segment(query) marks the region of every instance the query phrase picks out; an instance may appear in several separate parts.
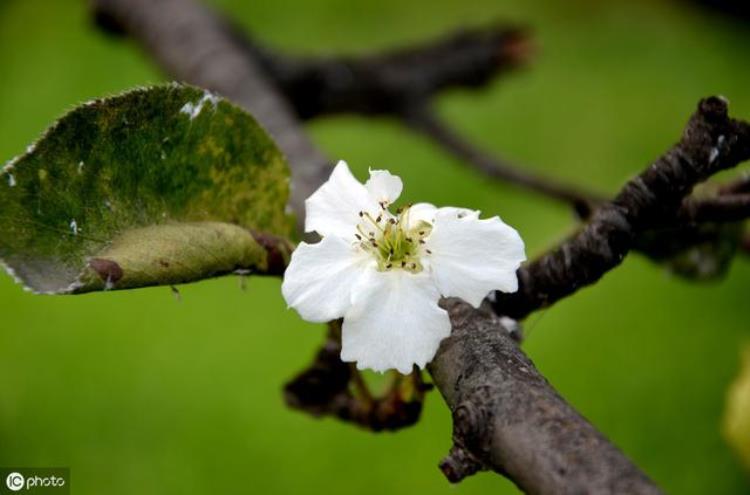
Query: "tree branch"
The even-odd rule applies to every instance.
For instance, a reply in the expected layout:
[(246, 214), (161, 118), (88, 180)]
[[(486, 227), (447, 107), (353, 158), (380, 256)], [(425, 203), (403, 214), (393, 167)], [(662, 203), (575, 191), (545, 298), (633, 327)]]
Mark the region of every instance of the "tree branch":
[(423, 134), (443, 149), (485, 175), (571, 205), (581, 218), (585, 218), (601, 198), (596, 194), (524, 171), (524, 169), (472, 146), (447, 124), (440, 120), (428, 106), (438, 92), (453, 87), (477, 88), (485, 85), (499, 76), (524, 66), (529, 62), (534, 49), (525, 30), (517, 27), (497, 26), (482, 29), (466, 30), (417, 46), (364, 57), (293, 57), (270, 50), (251, 40), (227, 20), (230, 33), (245, 47), (247, 53), (256, 55), (276, 84), (292, 104), (301, 118), (308, 119), (328, 114), (351, 113), (366, 115), (391, 115), (403, 121), (406, 125)]
[(589, 493), (602, 494), (655, 494), (661, 492), (627, 458), (559, 396), (520, 349), (500, 319), (487, 307), (477, 310), (457, 299), (448, 299), (443, 304), (449, 310), (453, 327), (451, 336), (442, 343), (439, 352), (429, 367), (435, 382), (452, 410), (454, 422), (453, 447), (441, 464), (441, 469), (451, 481), (456, 482), (480, 469), (491, 469), (510, 478), (526, 493), (573, 494)]
[(697, 222), (733, 222), (745, 220), (750, 217), (750, 193), (741, 193), (739, 194), (731, 194), (702, 199), (688, 198), (684, 201), (681, 209), (679, 213), (686, 221)]
[(248, 53), (257, 58), (278, 87), (287, 97), (301, 118), (306, 119), (333, 113), (356, 113), (366, 115), (400, 115), (416, 101), (426, 101), (440, 91), (454, 87), (481, 87), (499, 75), (524, 66), (531, 57), (533, 49), (526, 31), (520, 27), (497, 25), (480, 29), (468, 29), (416, 46), (368, 56), (300, 57), (291, 56), (271, 50), (250, 39), (239, 29), (227, 21), (234, 38), (243, 44)]
[(640, 175), (628, 182), (615, 199), (596, 210), (587, 225), (578, 233), (555, 249), (523, 267), (518, 271), (520, 286), (519, 291), (512, 294), (496, 293), (494, 306), (497, 313), (521, 319), (533, 311), (547, 306), (596, 281), (608, 271), (620, 264), (639, 236), (649, 230), (672, 224), (683, 201), (695, 185), (722, 170), (733, 167), (750, 158), (750, 124), (729, 118), (727, 102), (721, 98), (713, 97), (701, 100), (696, 112), (690, 119), (679, 142)]

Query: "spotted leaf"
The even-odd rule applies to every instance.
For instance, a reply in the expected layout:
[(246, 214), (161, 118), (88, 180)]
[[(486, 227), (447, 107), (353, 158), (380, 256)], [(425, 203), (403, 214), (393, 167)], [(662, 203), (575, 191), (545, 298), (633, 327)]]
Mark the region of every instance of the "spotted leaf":
[(81, 105), (60, 119), (26, 153), (10, 161), (0, 172), (0, 258), (10, 273), (32, 291), (44, 293), (72, 293), (188, 282), (238, 271), (268, 268), (267, 252), (256, 242), (253, 231), (282, 237), (289, 236), (293, 223), (285, 211), (288, 195), (288, 166), (274, 142), (249, 114), (217, 96), (197, 88), (174, 84), (136, 90)]

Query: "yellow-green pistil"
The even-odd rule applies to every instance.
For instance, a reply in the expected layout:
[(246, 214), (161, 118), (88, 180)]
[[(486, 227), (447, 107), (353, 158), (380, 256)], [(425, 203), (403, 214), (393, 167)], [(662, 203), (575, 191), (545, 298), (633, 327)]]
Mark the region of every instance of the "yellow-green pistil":
[(431, 225), (426, 222), (421, 222), (415, 227), (408, 229), (408, 223), (409, 207), (397, 210), (397, 215), (393, 216), (387, 209), (385, 204), (381, 204), (382, 211), (376, 218), (367, 212), (358, 212), (362, 220), (357, 227), (356, 237), (361, 248), (375, 256), (380, 271), (395, 269), (403, 269), (416, 274), (423, 269), (421, 259), (424, 255), (432, 253), (425, 247), (425, 239), (431, 231)]

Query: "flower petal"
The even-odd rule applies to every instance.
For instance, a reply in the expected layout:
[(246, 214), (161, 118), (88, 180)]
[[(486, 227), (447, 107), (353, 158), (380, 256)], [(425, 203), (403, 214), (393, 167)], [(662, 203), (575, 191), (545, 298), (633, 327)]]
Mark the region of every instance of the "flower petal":
[(439, 209), (430, 203), (416, 203), (409, 208), (407, 228), (410, 229), (416, 228), (420, 222), (425, 222), (431, 225), (434, 224), (436, 215), (439, 210), (442, 213), (453, 213), (459, 218), (469, 217), (478, 218), (479, 211), (455, 207), (444, 207)]
[(421, 222), (424, 222), (432, 225), (434, 222), (435, 215), (438, 209), (433, 205), (429, 203), (416, 203), (411, 206), (408, 211), (407, 224), (407, 229), (413, 229), (418, 227)]
[(348, 241), (336, 236), (327, 236), (315, 244), (300, 243), (293, 252), (290, 263), (285, 272), (282, 287), (282, 292), (287, 304), (297, 310), (303, 319), (314, 322), (325, 322), (342, 317), (351, 306), (352, 289), (365, 271), (368, 263), (375, 264), (374, 259), (351, 245)]
[(403, 184), (399, 176), (392, 175), (388, 170), (374, 170), (370, 169), (370, 177), (364, 185), (373, 199), (378, 203), (383, 202), (391, 204), (397, 200), (401, 193), (403, 188)]
[(358, 213), (364, 211), (376, 214), (380, 208), (377, 203), (370, 195), (365, 187), (352, 175), (345, 161), (339, 161), (328, 180), (306, 200), (305, 205), (306, 211), (305, 232), (317, 231), (321, 236), (336, 235), (349, 239), (353, 239), (356, 227), (360, 219)]
[(432, 232), (425, 242), (432, 253), (429, 257), (432, 275), (442, 295), (448, 297), (460, 297), (477, 308), (491, 290), (500, 290), (506, 292), (515, 292), (518, 288), (516, 270), (525, 259), (524, 244), (517, 231), (501, 221), (499, 217), (481, 220), (474, 213), (462, 216), (462, 212), (454, 208), (442, 208), (437, 212)]
[(435, 356), (441, 340), (450, 335), (451, 327), (447, 312), (437, 305), (440, 295), (426, 270), (415, 275), (399, 269), (381, 272), (371, 268), (360, 280), (353, 294), (351, 310), (343, 317), (341, 360), (349, 362), (356, 361), (359, 369), (368, 368), (382, 372), (393, 368), (404, 374), (410, 373), (416, 363), (421, 369)]

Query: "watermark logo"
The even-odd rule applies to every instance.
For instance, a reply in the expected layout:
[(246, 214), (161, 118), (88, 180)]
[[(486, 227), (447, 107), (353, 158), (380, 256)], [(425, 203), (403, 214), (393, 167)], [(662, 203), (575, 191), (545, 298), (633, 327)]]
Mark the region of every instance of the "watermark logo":
[(69, 495), (70, 491), (69, 484), (70, 476), (69, 469), (65, 468), (0, 468), (0, 480), (5, 480), (4, 486), (0, 483), (0, 494), (7, 493), (19, 493), (33, 495), (53, 494), (56, 495)]
[(20, 491), (25, 485), (25, 480), (24, 476), (17, 472), (12, 472), (6, 476), (6, 485), (8, 489), (14, 492)]

